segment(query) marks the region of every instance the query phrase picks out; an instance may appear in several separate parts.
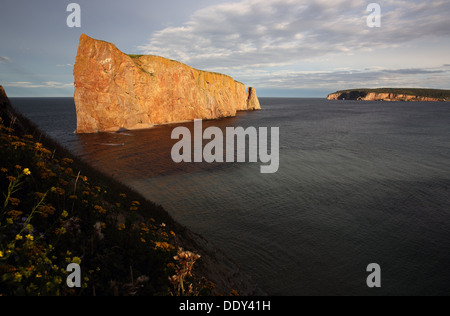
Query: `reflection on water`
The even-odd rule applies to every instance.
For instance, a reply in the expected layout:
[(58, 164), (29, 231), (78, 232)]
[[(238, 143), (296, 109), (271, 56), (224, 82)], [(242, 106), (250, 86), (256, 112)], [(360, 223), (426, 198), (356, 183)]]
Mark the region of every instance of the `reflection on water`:
[[(174, 125), (157, 127), (149, 130), (130, 131), (117, 133), (83, 134), (78, 136), (83, 146), (83, 157), (98, 167), (112, 174), (119, 174), (129, 179), (135, 180), (158, 176), (164, 176), (198, 171), (216, 168), (218, 164), (196, 163), (174, 163), (171, 157), (172, 146), (180, 140), (171, 140), (171, 134), (173, 129), (179, 126), (187, 127), (194, 136), (194, 129), (192, 123)], [(233, 120), (231, 119), (227, 121), (207, 122), (203, 122), (203, 129), (213, 125), (225, 129)], [(124, 174), (124, 170), (128, 171)]]

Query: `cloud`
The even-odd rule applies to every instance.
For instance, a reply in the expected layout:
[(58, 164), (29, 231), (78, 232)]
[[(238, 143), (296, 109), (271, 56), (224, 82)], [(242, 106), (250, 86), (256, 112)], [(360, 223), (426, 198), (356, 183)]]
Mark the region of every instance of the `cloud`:
[(411, 75), (430, 74), (444, 73), (447, 71), (437, 69), (433, 70), (427, 69), (423, 69), (415, 68), (413, 69), (400, 69), (388, 70), (384, 70), (385, 73), (396, 74), (407, 75)]
[(221, 67), (244, 67), (248, 68), (282, 66), (303, 61), (309, 58), (331, 54), (351, 54), (362, 51), (369, 51), (374, 48), (389, 48), (420, 39), (448, 37), (450, 26), (450, 2), (446, 0), (420, 1), (385, 0), (380, 2), (382, 9), (382, 27), (378, 29), (368, 28), (366, 23), (369, 12), (366, 10), (368, 2), (364, 0), (338, 0), (334, 1), (318, 0), (243, 0), (239, 2), (224, 3), (207, 7), (196, 12), (181, 26), (165, 28), (152, 34), (148, 42), (138, 47), (143, 53), (159, 55), (178, 60), (199, 68), (205, 69)]
[(330, 92), (343, 89), (356, 88), (408, 87), (439, 88), (447, 88), (450, 84), (450, 71), (436, 68), (424, 69), (420, 68), (412, 69), (379, 69), (378, 68), (361, 70), (351, 69), (343, 70), (339, 69), (327, 71), (283, 71), (261, 73), (257, 76), (247, 78), (263, 89), (272, 89), (276, 88), (283, 89), (328, 89)]
[(0, 56), (0, 63), (7, 62), (12, 62), (12, 60), (8, 57), (4, 56)]
[(48, 81), (41, 83), (35, 83), (23, 81), (21, 82), (7, 82), (3, 84), (3, 86), (8, 87), (30, 88), (58, 88), (56, 89), (65, 88), (69, 88), (74, 86), (73, 83), (64, 83), (52, 81)]

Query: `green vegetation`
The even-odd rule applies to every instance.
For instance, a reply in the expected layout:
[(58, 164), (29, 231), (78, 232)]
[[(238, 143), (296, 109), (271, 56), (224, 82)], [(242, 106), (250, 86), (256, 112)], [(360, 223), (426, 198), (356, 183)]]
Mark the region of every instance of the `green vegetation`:
[(129, 54), (128, 56), (132, 58), (139, 58), (143, 56), (145, 55), (143, 55)]
[[(0, 101), (0, 220), (0, 295), (202, 295), (209, 295), (214, 285), (195, 272), (194, 262), (201, 261), (200, 256), (182, 249), (184, 228), (180, 226), (160, 207), (144, 199), (134, 191), (102, 174), (71, 155), (68, 151), (40, 132), (32, 123), (8, 106), (3, 106)], [(81, 265), (82, 287), (72, 289), (65, 284), (68, 274), (66, 268), (69, 263), (76, 263)]]
[(341, 93), (359, 92), (368, 93), (387, 93), (400, 94), (416, 96), (433, 98), (445, 100), (450, 102), (450, 90), (429, 89), (413, 88), (379, 88), (375, 89), (352, 89), (337, 91), (336, 94)]

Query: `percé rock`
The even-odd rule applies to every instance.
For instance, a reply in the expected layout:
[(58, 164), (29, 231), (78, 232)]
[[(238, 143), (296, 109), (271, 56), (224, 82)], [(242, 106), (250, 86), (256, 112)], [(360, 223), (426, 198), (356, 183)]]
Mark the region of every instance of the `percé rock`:
[(110, 43), (94, 39), (82, 33), (80, 40), (74, 68), (75, 90), (75, 101), (77, 117), (77, 133), (87, 133), (146, 128), (157, 125), (201, 119), (215, 119), (235, 116), (237, 111), (261, 109), (259, 101), (253, 88), (246, 89), (245, 85), (226, 75), (198, 70), (179, 62), (152, 55), (126, 55)]
[(349, 91), (341, 91), (328, 95), (327, 100), (352, 100), (375, 101), (406, 101), (429, 102), (443, 102), (447, 100), (444, 98), (437, 98), (417, 95), (413, 95), (401, 93), (375, 92), (362, 91), (358, 90), (353, 90)]

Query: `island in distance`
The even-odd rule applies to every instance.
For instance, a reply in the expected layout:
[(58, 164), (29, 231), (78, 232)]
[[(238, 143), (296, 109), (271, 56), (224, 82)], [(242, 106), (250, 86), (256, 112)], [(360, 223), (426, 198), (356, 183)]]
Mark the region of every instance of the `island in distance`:
[(426, 89), (421, 89), (413, 88), (409, 89), (405, 88), (381, 88), (377, 89), (364, 89), (342, 90), (328, 95), (327, 100), (352, 100), (375, 101), (406, 101), (429, 102), (446, 102), (450, 101), (450, 90)]
[(120, 51), (114, 44), (92, 38), (82, 33), (80, 40), (73, 72), (75, 81), (75, 102), (77, 117), (77, 133), (86, 133), (107, 132), (147, 128), (157, 125), (190, 121), (197, 119), (209, 120), (236, 116), (237, 111), (260, 110), (260, 104), (254, 88), (246, 89), (245, 85), (228, 76), (222, 74), (198, 70), (179, 62), (152, 55), (128, 55)]

